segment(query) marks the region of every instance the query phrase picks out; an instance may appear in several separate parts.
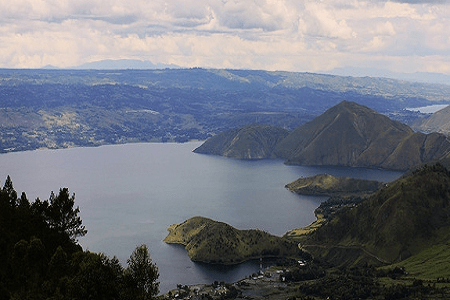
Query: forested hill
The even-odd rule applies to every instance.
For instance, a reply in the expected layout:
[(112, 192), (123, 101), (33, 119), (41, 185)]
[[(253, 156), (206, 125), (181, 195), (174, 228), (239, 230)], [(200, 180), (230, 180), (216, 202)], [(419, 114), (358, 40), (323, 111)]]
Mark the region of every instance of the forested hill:
[(277, 237), (266, 232), (254, 229), (244, 230), (239, 230), (225, 223), (216, 221), (202, 217), (193, 217), (180, 224), (171, 225), (168, 229), (169, 233), (164, 240), (167, 243), (182, 244), (188, 252), (189, 257), (194, 261), (219, 264), (238, 264), (248, 260), (266, 257), (310, 257), (298, 248), (297, 243), (289, 239)]
[(407, 176), (396, 181), (353, 208), (344, 209), (336, 213), (334, 218), (301, 241), (301, 245), (317, 257), (321, 257), (335, 264), (362, 264), (367, 263), (377, 265), (401, 261), (409, 257), (419, 255), (426, 257), (426, 253), (438, 245), (444, 245), (447, 254), (450, 235), (450, 172), (439, 164), (431, 166), (424, 166)]
[(169, 141), (182, 142), (194, 139), (202, 140), (229, 129), (254, 124), (267, 124), (291, 130), (321, 114), (327, 109), (343, 100), (354, 101), (404, 121), (409, 121), (418, 117), (417, 113), (405, 111), (405, 107), (415, 107), (438, 103), (450, 103), (450, 87), (445, 85), (420, 84), (381, 78), (355, 78), (306, 73), (273, 72), (263, 71), (199, 69), (133, 70), (13, 70), (1, 69), (0, 74), (0, 152), (20, 151), (41, 148), (56, 148), (150, 141), (162, 142)]

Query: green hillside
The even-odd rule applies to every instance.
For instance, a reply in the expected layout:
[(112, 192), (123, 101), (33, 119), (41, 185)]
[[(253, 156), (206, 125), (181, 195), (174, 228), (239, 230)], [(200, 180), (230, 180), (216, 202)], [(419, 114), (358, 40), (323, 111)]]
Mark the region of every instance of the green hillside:
[(247, 260), (265, 257), (300, 257), (305, 254), (300, 250), (295, 242), (285, 238), (281, 238), (259, 230), (238, 230), (227, 224), (202, 217), (193, 217), (180, 224), (174, 224), (168, 228), (169, 234), (164, 240), (167, 243), (184, 245), (188, 252), (188, 256), (194, 261), (222, 264), (236, 264)]
[(355, 207), (342, 210), (329, 222), (304, 238), (301, 243), (303, 247), (315, 255), (337, 264), (357, 264), (363, 262), (369, 262), (377, 265), (394, 263), (419, 254), (428, 249), (440, 245), (446, 245), (450, 239), (450, 172), (442, 166), (438, 164), (433, 166), (425, 166), (415, 171), (410, 175), (400, 179), (375, 194)]

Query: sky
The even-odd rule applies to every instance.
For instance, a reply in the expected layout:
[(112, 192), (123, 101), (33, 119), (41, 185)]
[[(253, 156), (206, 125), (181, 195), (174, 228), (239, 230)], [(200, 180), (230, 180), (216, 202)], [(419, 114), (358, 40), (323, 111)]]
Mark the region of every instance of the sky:
[(306, 72), (328, 71), (338, 68), (374, 68), (404, 73), (427, 72), (450, 74), (450, 0), (401, 0), (393, 1), (373, 0), (369, 1), (357, 0), (201, 0), (13, 0), (0, 0), (0, 68), (41, 68), (49, 65), (62, 68), (74, 67), (86, 63), (103, 60), (134, 59), (187, 67), (275, 70)]

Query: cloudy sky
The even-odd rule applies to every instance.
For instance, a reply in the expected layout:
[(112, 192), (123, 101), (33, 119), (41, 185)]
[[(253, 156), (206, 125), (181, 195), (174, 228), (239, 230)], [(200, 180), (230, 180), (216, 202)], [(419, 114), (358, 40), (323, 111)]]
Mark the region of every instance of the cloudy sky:
[(316, 72), (346, 67), (378, 68), (398, 72), (434, 72), (450, 74), (450, 0), (402, 0), (394, 1), (370, 0), (183, 0), (0, 0), (0, 68), (37, 68), (49, 65), (60, 67), (69, 67), (106, 59), (129, 59), (148, 60), (154, 63), (173, 64), (184, 67), (236, 68)]

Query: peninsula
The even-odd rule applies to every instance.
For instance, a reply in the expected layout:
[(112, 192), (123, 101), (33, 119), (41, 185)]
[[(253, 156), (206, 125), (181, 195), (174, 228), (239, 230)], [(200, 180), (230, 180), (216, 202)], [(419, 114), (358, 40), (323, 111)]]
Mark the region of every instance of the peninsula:
[(185, 247), (192, 261), (219, 264), (236, 264), (253, 259), (258, 259), (262, 257), (281, 257), (304, 258), (310, 257), (299, 248), (297, 243), (289, 239), (275, 236), (263, 231), (254, 229), (246, 230), (239, 230), (225, 223), (219, 222), (203, 217), (198, 216), (189, 219), (180, 224), (171, 225), (168, 229), (169, 233), (164, 242), (171, 244), (181, 244)]

